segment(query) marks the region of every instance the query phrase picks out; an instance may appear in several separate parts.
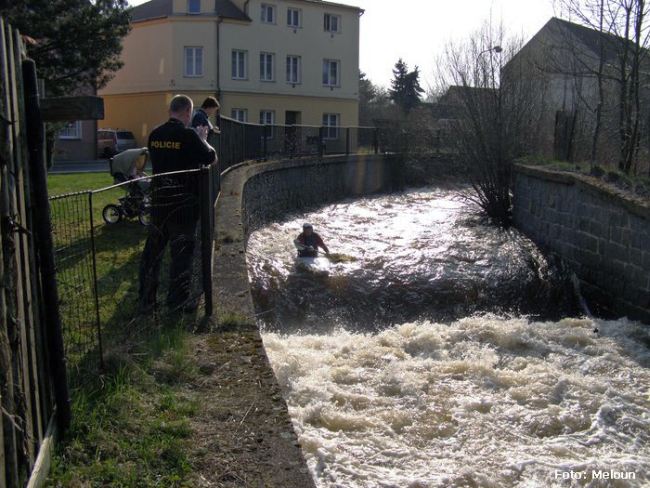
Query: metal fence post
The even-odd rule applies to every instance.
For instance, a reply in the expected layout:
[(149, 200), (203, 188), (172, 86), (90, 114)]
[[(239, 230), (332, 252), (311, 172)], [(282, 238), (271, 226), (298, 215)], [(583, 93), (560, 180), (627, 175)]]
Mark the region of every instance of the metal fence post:
[(201, 231), (201, 239), (202, 281), (205, 304), (205, 315), (209, 317), (213, 312), (212, 289), (212, 253), (213, 247), (212, 243), (213, 235), (212, 230), (213, 226), (212, 217), (212, 210), (214, 203), (212, 200), (211, 181), (211, 169), (208, 167), (202, 167), (199, 174), (200, 180), (200, 209)]
[(375, 155), (379, 154), (379, 129), (375, 127), (373, 133), (373, 141), (374, 153)]
[(242, 126), (242, 137), (241, 152), (241, 156), (237, 162), (238, 163), (246, 160), (247, 159), (246, 148), (246, 127), (243, 123)]
[(268, 159), (268, 148), (267, 131), (267, 127), (268, 127), (265, 123), (262, 127), (262, 133), (263, 153), (262, 157), (263, 161), (267, 161)]
[(94, 227), (93, 204), (93, 193), (91, 190), (88, 194), (89, 200), (89, 207), (90, 237), (91, 243), (92, 263), (93, 285), (93, 289), (95, 305), (95, 316), (97, 329), (98, 349), (100, 367), (103, 371), (104, 366), (103, 355), (100, 313), (97, 272), (96, 245)]
[(320, 159), (324, 156), (324, 127), (321, 126), (319, 129), (318, 153)]
[(347, 127), (346, 130), (346, 155), (349, 155), (351, 151), (350, 140), (350, 131), (351, 131), (350, 127)]

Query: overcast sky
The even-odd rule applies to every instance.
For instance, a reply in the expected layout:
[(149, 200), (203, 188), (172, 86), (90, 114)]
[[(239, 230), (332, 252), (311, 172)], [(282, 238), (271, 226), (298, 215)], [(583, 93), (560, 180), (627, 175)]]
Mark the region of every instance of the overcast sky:
[[(544, 25), (553, 14), (553, 0), (338, 0), (341, 3), (358, 6), (366, 10), (361, 21), (360, 67), (374, 83), (388, 86), (392, 75), (392, 67), (401, 56), (411, 68), (417, 65), (421, 68), (423, 87), (434, 80), (436, 58), (450, 39), (462, 39), (479, 28), (491, 15), (495, 21), (503, 20), (510, 33), (521, 35), (527, 40)], [(146, 0), (131, 0), (130, 5), (138, 5)]]

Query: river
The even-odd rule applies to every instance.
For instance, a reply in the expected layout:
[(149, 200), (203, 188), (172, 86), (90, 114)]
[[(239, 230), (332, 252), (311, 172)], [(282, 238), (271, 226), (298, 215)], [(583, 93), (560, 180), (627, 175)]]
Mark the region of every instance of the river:
[[(249, 273), (267, 352), (284, 392), (308, 465), (319, 487), (441, 487), (646, 486), (650, 480), (650, 335), (648, 327), (623, 319), (611, 321), (580, 318), (567, 272), (547, 259), (516, 230), (502, 231), (488, 225), (454, 189), (426, 189), (339, 203), (269, 225), (252, 233), (248, 245)], [(323, 260), (307, 267), (297, 259), (291, 242), (304, 221), (311, 221), (333, 251), (344, 256), (336, 264)]]

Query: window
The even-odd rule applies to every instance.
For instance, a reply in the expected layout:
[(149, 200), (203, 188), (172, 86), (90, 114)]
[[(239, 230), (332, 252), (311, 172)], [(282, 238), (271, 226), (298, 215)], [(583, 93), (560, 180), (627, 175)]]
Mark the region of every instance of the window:
[(231, 110), (231, 118), (240, 122), (247, 122), (248, 117), (247, 116), (247, 110), (245, 109), (241, 109), (235, 108)]
[(331, 60), (325, 59), (323, 62), (323, 85), (332, 87), (341, 85), (340, 84), (339, 74), (340, 70), (340, 61), (335, 60)]
[(266, 135), (267, 139), (273, 138), (274, 129), (273, 126), (275, 122), (275, 112), (270, 110), (261, 110), (260, 113), (260, 119), (259, 123), (262, 125), (267, 125), (272, 126), (266, 129)]
[(201, 8), (201, 0), (188, 0), (188, 13), (191, 14), (200, 14)]
[(338, 139), (339, 136), (340, 116), (339, 114), (327, 114), (323, 114), (324, 139)]
[(81, 121), (72, 122), (67, 124), (64, 128), (59, 131), (58, 136), (59, 139), (76, 140), (81, 139)]
[(267, 4), (262, 4), (261, 9), (261, 21), (264, 23), (268, 23), (272, 24), (275, 23), (275, 6)]
[(232, 79), (236, 79), (243, 80), (247, 79), (247, 51), (233, 50), (232, 53)]
[(274, 81), (274, 54), (270, 53), (260, 53), (260, 81)]
[(203, 47), (185, 47), (184, 52), (185, 56), (184, 71), (184, 77), (199, 77), (203, 76)]
[(301, 11), (297, 9), (292, 8), (288, 8), (287, 13), (287, 26), (294, 28), (301, 28)]
[(340, 32), (340, 16), (331, 14), (324, 14), (324, 30), (327, 32), (336, 33)]
[(297, 84), (301, 83), (301, 58), (298, 56), (287, 56), (286, 69), (286, 82), (293, 84)]

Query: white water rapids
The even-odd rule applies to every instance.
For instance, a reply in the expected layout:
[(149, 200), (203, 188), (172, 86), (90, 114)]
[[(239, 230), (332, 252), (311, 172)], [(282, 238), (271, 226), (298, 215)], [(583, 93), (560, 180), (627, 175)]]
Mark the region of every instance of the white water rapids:
[[(518, 317), (476, 313), (470, 306), (470, 317), (439, 323), (425, 318), (364, 330), (338, 323), (329, 330), (284, 331), (276, 324), (263, 334), (266, 349), (285, 396), (308, 464), (318, 487), (372, 488), (377, 487), (533, 487), (566, 486), (611, 487), (650, 486), (650, 328), (626, 319), (612, 321), (571, 318), (547, 322)], [(249, 248), (252, 282), (259, 281), (263, 250), (278, 249), (269, 261), (288, 267), (293, 259), (279, 233), (296, 226), (300, 219), (252, 234)], [(309, 219), (338, 222), (346, 218), (327, 208), (309, 215)], [(382, 204), (381, 199), (350, 204), (362, 206)], [(335, 247), (335, 236), (330, 236), (329, 247)], [(322, 275), (314, 282), (323, 284)]]

